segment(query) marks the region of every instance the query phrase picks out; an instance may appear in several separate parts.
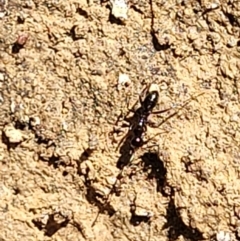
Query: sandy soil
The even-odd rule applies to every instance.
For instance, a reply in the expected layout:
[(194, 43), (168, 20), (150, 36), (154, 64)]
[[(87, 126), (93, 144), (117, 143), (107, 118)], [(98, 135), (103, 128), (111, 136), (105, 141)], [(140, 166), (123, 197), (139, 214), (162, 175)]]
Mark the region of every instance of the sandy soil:
[[(78, 0), (0, 0), (0, 131), (1, 135), (0, 150), (0, 240), (8, 241), (21, 240), (61, 240), (65, 241), (98, 240), (140, 241), (215, 240), (218, 233), (218, 240), (240, 240), (240, 123), (240, 2), (236, 0), (195, 1), (191, 0), (150, 1), (134, 0), (128, 2), (127, 19), (118, 18), (110, 1)], [(151, 115), (151, 120), (162, 125), (156, 128), (149, 127), (145, 136), (146, 144), (130, 156), (129, 149), (129, 128), (124, 125), (123, 117), (128, 114), (128, 108), (133, 108), (144, 88), (153, 82), (159, 85), (160, 100), (155, 110), (171, 109), (168, 113)], [(124, 84), (120, 83), (124, 76), (130, 79)], [(190, 98), (189, 104), (179, 108)], [(176, 116), (166, 119), (176, 111)]]

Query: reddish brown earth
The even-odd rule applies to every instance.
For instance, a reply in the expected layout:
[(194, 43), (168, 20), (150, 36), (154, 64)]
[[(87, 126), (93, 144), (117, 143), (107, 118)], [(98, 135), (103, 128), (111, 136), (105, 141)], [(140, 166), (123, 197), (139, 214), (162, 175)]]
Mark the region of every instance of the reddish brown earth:
[[(125, 22), (110, 15), (111, 3), (92, 0), (24, 0), (0, 0), (0, 131), (1, 135), (0, 150), (0, 240), (8, 241), (21, 240), (55, 240), (72, 241), (91, 240), (145, 241), (216, 240), (216, 234), (222, 231), (233, 240), (240, 240), (240, 146), (240, 4), (239, 0), (189, 1), (150, 1), (134, 0), (127, 3), (129, 8)], [(123, 118), (117, 117), (126, 115), (138, 100), (143, 89), (151, 83), (158, 84), (160, 97), (156, 110), (173, 107), (170, 111), (160, 115), (152, 115), (151, 120), (162, 125), (157, 128), (148, 128), (145, 139), (149, 141), (130, 158), (127, 148), (129, 138), (122, 139), (128, 132), (128, 127), (123, 127)], [(130, 78), (126, 85), (118, 86), (119, 78), (123, 73)], [(116, 165), (124, 161), (129, 163), (121, 171)], [(184, 108), (179, 109), (188, 99), (192, 99)], [(177, 114), (165, 121), (175, 110)], [(99, 212), (99, 218), (92, 225)], [(113, 184), (118, 179), (114, 189)]]

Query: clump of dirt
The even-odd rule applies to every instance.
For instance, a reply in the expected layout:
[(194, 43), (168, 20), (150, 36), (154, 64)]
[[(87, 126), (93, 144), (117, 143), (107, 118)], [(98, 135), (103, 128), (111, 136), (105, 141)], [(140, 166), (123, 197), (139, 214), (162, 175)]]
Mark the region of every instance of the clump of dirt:
[[(239, 174), (240, 152), (240, 81), (240, 1), (134, 1), (74, 1), (32, 0), (26, 1), (10, 0), (0, 2), (0, 138), (0, 191), (1, 195), (0, 214), (0, 240), (99, 240), (163, 240), (239, 240), (240, 206), (239, 192), (240, 188)], [(136, 109), (140, 106), (139, 97), (151, 83), (159, 85), (160, 100), (154, 111), (170, 109), (162, 114), (152, 114), (149, 120), (157, 126), (148, 125), (144, 138), (145, 144), (133, 152), (129, 144), (131, 132), (123, 120), (134, 115), (129, 109)]]

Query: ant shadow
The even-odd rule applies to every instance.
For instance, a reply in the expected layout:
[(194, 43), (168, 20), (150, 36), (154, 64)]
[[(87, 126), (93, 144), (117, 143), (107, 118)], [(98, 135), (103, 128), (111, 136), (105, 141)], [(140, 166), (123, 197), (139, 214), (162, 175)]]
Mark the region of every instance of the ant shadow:
[[(175, 205), (174, 200), (175, 199), (171, 198), (167, 208), (167, 214), (166, 216), (167, 222), (162, 229), (168, 229), (168, 236), (169, 240), (173, 241), (178, 239), (178, 237), (182, 235), (186, 240), (198, 241), (203, 240), (202, 234), (198, 229), (189, 227), (184, 223), (179, 213), (179, 209)], [(148, 179), (156, 179), (157, 183), (157, 191), (162, 193), (163, 197), (164, 196), (168, 195), (164, 192), (164, 188), (166, 184), (166, 178), (167, 170), (164, 166), (164, 162), (160, 159), (158, 154), (153, 152), (146, 152), (141, 156), (144, 171), (148, 172)], [(171, 192), (170, 196), (174, 198), (174, 191), (171, 187)]]
[(166, 195), (163, 189), (164, 189), (165, 184), (166, 182), (166, 178), (167, 170), (164, 165), (163, 161), (160, 159), (158, 154), (154, 152), (146, 152), (141, 156), (143, 168), (143, 171), (148, 173), (147, 179), (156, 179), (157, 185), (157, 192), (161, 192), (164, 196)]
[[(141, 164), (143, 167), (143, 171), (147, 173), (148, 173), (147, 179), (155, 179), (157, 183), (157, 192), (161, 192), (163, 196), (164, 194), (165, 196), (164, 189), (163, 191), (166, 181), (166, 175), (167, 171), (165, 167), (164, 166), (163, 162), (159, 157), (157, 153), (153, 152), (145, 152), (141, 157), (142, 160)], [(131, 205), (131, 214), (130, 223), (134, 226), (138, 226), (141, 222), (150, 224), (151, 222), (151, 216), (146, 215), (142, 216), (135, 213), (135, 205)]]
[(183, 236), (185, 241), (186, 240), (197, 241), (204, 240), (202, 233), (196, 228), (192, 228), (186, 225), (183, 221), (179, 213), (179, 209), (175, 206), (174, 200), (172, 197), (167, 208), (167, 214), (166, 216), (167, 222), (163, 227), (163, 229), (168, 229), (168, 236), (169, 240), (173, 241), (178, 239), (179, 236)]

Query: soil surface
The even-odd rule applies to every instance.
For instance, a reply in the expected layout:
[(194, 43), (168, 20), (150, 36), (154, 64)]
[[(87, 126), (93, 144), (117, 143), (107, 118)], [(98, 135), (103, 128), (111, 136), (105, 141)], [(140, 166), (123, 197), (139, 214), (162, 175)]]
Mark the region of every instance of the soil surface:
[[(0, 176), (0, 240), (9, 241), (20, 240), (105, 241), (116, 240), (121, 241), (240, 240), (240, 73), (240, 0), (181, 0), (148, 0), (117, 1), (77, 0), (0, 0)], [(139, 95), (143, 100), (151, 83), (158, 84), (160, 98), (154, 111), (170, 109), (162, 114), (151, 114), (144, 138), (144, 145), (132, 152), (129, 144), (134, 136), (128, 126), (133, 124), (132, 111), (140, 106)]]

